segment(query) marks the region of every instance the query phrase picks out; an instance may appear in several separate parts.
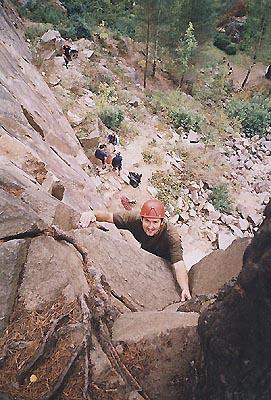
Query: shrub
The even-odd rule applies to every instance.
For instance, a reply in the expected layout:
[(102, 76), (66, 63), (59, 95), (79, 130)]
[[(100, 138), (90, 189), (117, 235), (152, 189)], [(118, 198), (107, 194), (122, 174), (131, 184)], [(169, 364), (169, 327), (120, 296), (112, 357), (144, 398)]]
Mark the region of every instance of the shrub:
[(154, 164), (161, 165), (162, 163), (162, 158), (158, 151), (153, 148), (146, 148), (142, 153), (142, 155), (143, 159), (146, 164)]
[(200, 116), (196, 114), (187, 111), (183, 109), (177, 109), (177, 110), (170, 112), (169, 116), (173, 124), (173, 125), (176, 129), (181, 127), (186, 130), (192, 129), (197, 131), (200, 130), (201, 124), (202, 124), (202, 120)]
[(123, 112), (119, 109), (115, 108), (111, 107), (113, 108), (108, 108), (103, 110), (99, 115), (100, 118), (107, 128), (114, 130), (117, 130), (120, 126), (124, 118)]
[(227, 46), (226, 47), (224, 51), (229, 55), (235, 55), (237, 51), (237, 48), (235, 43), (231, 43)]
[(30, 40), (32, 42), (36, 39), (40, 38), (45, 32), (52, 28), (52, 25), (50, 24), (38, 23), (31, 26), (27, 27), (25, 34), (26, 38)]
[(56, 26), (62, 21), (66, 19), (66, 16), (62, 12), (51, 6), (47, 2), (43, 2), (35, 0), (32, 0), (27, 2), (25, 6), (21, 7), (20, 12), (22, 15), (36, 22), (50, 23)]
[(224, 51), (225, 51), (226, 48), (231, 44), (231, 40), (230, 39), (225, 33), (221, 32), (217, 32), (214, 38), (213, 44), (218, 48)]
[(236, 118), (240, 121), (243, 131), (247, 137), (251, 137), (257, 134), (261, 136), (265, 134), (267, 129), (271, 124), (271, 105), (269, 101), (263, 96), (254, 96), (253, 98), (247, 101), (243, 100), (232, 100), (227, 109), (229, 115)]
[(151, 181), (152, 185), (158, 190), (157, 198), (161, 201), (167, 206), (171, 204), (174, 208), (181, 193), (183, 187), (183, 183), (180, 175), (175, 174), (170, 171), (157, 171), (152, 174)]
[(232, 202), (227, 188), (224, 184), (220, 184), (212, 188), (212, 192), (210, 196), (210, 200), (213, 205), (215, 209), (221, 212), (228, 212), (230, 211), (232, 206)]

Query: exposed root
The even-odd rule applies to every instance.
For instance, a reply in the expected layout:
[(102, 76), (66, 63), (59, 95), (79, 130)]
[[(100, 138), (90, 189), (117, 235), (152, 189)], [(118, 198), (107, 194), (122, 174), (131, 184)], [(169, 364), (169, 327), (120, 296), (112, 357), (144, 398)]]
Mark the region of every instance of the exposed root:
[(111, 295), (120, 301), (129, 309), (133, 312), (137, 312), (138, 310), (129, 299), (122, 295), (118, 295), (114, 290), (111, 290)]
[(73, 245), (76, 249), (81, 255), (85, 264), (89, 264), (90, 262), (87, 251), (83, 246), (79, 245), (77, 241), (71, 236), (64, 231), (57, 227), (58, 226), (53, 225), (50, 231), (47, 232), (48, 235), (53, 237), (56, 240), (63, 240)]
[[(74, 307), (74, 319), (67, 305), (64, 309), (58, 308), (56, 313), (49, 312), (43, 319), (43, 328), (30, 333), (29, 326), (30, 320), (28, 316), (22, 320), (27, 331), (19, 334), (24, 338), (32, 339), (24, 352), (12, 354), (7, 368), (18, 368), (17, 381), (22, 385), (18, 388), (14, 387), (11, 391), (17, 396), (19, 390), (23, 392), (23, 396), (28, 399), (52, 400), (59, 397), (66, 398), (65, 388), (76, 398), (82, 398), (82, 393), (86, 400), (92, 400), (95, 390), (95, 382), (93, 382), (93, 369), (94, 363), (91, 358), (91, 352), (94, 348), (92, 340), (94, 334), (106, 355), (116, 374), (124, 384), (121, 388), (123, 398), (127, 398), (131, 390), (139, 392), (145, 400), (149, 400), (149, 398), (132, 374), (124, 364), (114, 346), (111, 337), (112, 326), (119, 313), (111, 303), (112, 295), (120, 300), (132, 311), (137, 311), (136, 307), (127, 299), (123, 296), (119, 296), (113, 291), (103, 275), (95, 270), (86, 249), (78, 243), (74, 237), (56, 227), (53, 227), (45, 233), (57, 240), (63, 240), (73, 245), (83, 258), (83, 268), (89, 287), (88, 295), (81, 295), (78, 302)], [(2, 356), (3, 364), (8, 357), (10, 344), (13, 336), (7, 334), (7, 343)], [(33, 372), (39, 378), (33, 385), (25, 380)], [(43, 332), (46, 325), (47, 331), (40, 344), (37, 333)], [(118, 395), (120, 388), (104, 388), (105, 392), (111, 391)], [(69, 331), (65, 339), (60, 335), (62, 331)], [(14, 324), (20, 326), (19, 315), (17, 315), (18, 321), (14, 318)], [(76, 331), (79, 336), (75, 341), (71, 338)], [(73, 325), (64, 324), (68, 316)], [(75, 386), (66, 386), (69, 381), (74, 382)], [(29, 359), (28, 349), (32, 355)], [(27, 364), (24, 359), (28, 359)], [(76, 362), (80, 359), (80, 363)]]

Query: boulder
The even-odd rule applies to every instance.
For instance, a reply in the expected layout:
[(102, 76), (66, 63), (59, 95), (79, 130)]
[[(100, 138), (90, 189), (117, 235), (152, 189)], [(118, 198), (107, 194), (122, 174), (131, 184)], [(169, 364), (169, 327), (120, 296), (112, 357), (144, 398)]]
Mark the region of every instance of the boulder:
[(259, 226), (262, 221), (263, 217), (262, 215), (255, 212), (251, 213), (248, 217), (248, 218), (255, 226)]
[(238, 224), (239, 228), (243, 231), (246, 231), (249, 227), (249, 222), (247, 220), (240, 217), (238, 220)]
[(51, 237), (42, 236), (32, 239), (28, 252), (24, 273), (23, 280), (19, 291), (20, 299), (28, 310), (34, 310), (39, 309), (49, 302), (57, 301), (60, 297), (70, 303), (83, 293), (88, 293), (89, 289), (83, 270), (81, 255), (76, 251), (74, 247), (64, 242), (58, 242)]
[(198, 133), (193, 131), (194, 130), (190, 130), (188, 134), (188, 137), (187, 138), (190, 143), (198, 143), (200, 139), (200, 137)]
[(198, 263), (192, 267), (189, 273), (189, 282), (191, 290), (193, 296), (198, 295), (214, 294), (226, 283), (231, 279), (239, 274), (241, 270), (244, 251), (250, 242), (250, 238), (243, 238), (241, 239), (237, 239), (225, 250), (215, 250)]
[(222, 230), (218, 232), (218, 248), (222, 250), (224, 250), (231, 245), (231, 243), (235, 240), (235, 236), (228, 230)]
[(83, 116), (78, 115), (73, 112), (74, 111), (69, 110), (67, 113), (67, 117), (72, 126), (75, 127), (81, 124), (83, 121), (85, 117)]
[(7, 325), (11, 314), (13, 310), (14, 305), (17, 295), (19, 277), (23, 267), (26, 259), (29, 242), (26, 240), (12, 240), (5, 243), (2, 243), (0, 247), (0, 334)]
[(138, 310), (159, 310), (165, 307), (169, 304), (180, 299), (170, 267), (164, 260), (141, 249), (123, 240), (113, 236), (108, 232), (104, 232), (94, 227), (77, 230), (73, 231), (73, 235), (83, 246), (87, 248), (92, 259), (94, 268), (103, 273), (111, 288), (119, 296), (123, 296), (129, 300)]
[[(30, 206), (24, 203), (18, 198), (8, 193), (1, 189), (0, 190), (0, 239), (11, 237), (15, 237), (18, 235), (36, 233), (46, 228), (46, 224), (41, 220), (36, 212), (32, 210)], [(13, 190), (16, 190), (16, 185), (14, 185)]]
[(40, 39), (41, 43), (45, 43), (46, 44), (51, 42), (55, 42), (57, 38), (61, 38), (61, 36), (59, 32), (58, 31), (49, 29), (48, 31), (44, 33)]
[(184, 400), (192, 399), (191, 394), (184, 389), (192, 385), (191, 366), (198, 366), (200, 350), (197, 332), (198, 313), (166, 312), (143, 312), (139, 313), (127, 313), (120, 316), (113, 325), (113, 331), (112, 336), (115, 344), (121, 357), (130, 370), (133, 372), (143, 388), (150, 396), (151, 399), (161, 399), (174, 400), (178, 398)]

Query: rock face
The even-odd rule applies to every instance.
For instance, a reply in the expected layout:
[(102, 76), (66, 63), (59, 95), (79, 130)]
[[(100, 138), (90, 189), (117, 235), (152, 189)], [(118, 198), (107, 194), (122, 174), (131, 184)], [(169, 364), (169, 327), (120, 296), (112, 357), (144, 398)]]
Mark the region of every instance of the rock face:
[(216, 302), (201, 315), (199, 323), (199, 329), (204, 357), (204, 363), (197, 398), (214, 400), (221, 399), (269, 399), (271, 391), (270, 380), (270, 370), (269, 366), (271, 353), (270, 332), (270, 313), (271, 283), (270, 279), (271, 259), (270, 247), (271, 239), (271, 202), (265, 212), (266, 218), (245, 252), (243, 268), (236, 281), (228, 285), (226, 289), (221, 292)]
[(250, 242), (250, 238), (236, 239), (226, 250), (216, 250), (199, 262), (193, 266), (189, 272), (189, 280), (193, 296), (198, 295), (203, 295), (214, 294), (225, 284), (234, 277), (238, 276), (241, 271), (244, 251)]
[[(0, 13), (0, 23), (1, 29), (0, 46), (1, 53), (0, 60), (1, 78), (0, 95), (1, 99), (0, 122), (1, 126), (0, 133), (0, 155), (4, 156), (18, 168), (25, 172), (28, 179), (42, 186), (54, 177), (62, 183), (65, 188), (63, 202), (76, 210), (83, 211), (88, 209), (90, 203), (94, 207), (101, 207), (102, 203), (96, 191), (95, 181), (84, 172), (84, 168), (88, 167), (89, 161), (85, 155), (80, 144), (58, 104), (55, 98), (42, 77), (31, 63), (31, 54), (19, 29), (20, 23), (10, 23), (8, 4), (5, 0)], [(0, 158), (0, 168), (2, 172), (5, 162)]]
[(105, 275), (108, 282), (113, 291), (119, 296), (123, 296), (139, 311), (154, 310), (158, 310), (162, 309), (173, 302), (177, 302), (180, 298), (169, 265), (160, 258), (155, 256), (127, 243), (123, 240), (113, 237), (110, 233), (106, 233), (96, 228), (89, 228), (84, 230), (78, 230), (74, 231), (75, 238), (88, 250), (96, 269)]
[(60, 243), (49, 237), (37, 237), (31, 241), (24, 269), (24, 274), (22, 283), (19, 292), (20, 298), (27, 310), (33, 310), (40, 309), (51, 301), (56, 301), (61, 295), (68, 302), (72, 302), (82, 293), (88, 293), (89, 289), (82, 267), (82, 259), (76, 250), (72, 247), (65, 243)]
[[(194, 390), (189, 391), (187, 388), (191, 389), (192, 378), (191, 373), (191, 364), (195, 366), (199, 363), (200, 348), (196, 331), (197, 327), (198, 313), (184, 313), (142, 312), (136, 313), (123, 314), (115, 323), (113, 327), (113, 340), (124, 360), (127, 358), (128, 365), (140, 381), (143, 387), (151, 399), (156, 400), (164, 399), (171, 400), (179, 398), (190, 400)], [(129, 352), (136, 355), (132, 361), (128, 359)]]
[(28, 241), (22, 240), (13, 240), (6, 243), (1, 244), (0, 249), (0, 334), (8, 324), (10, 314), (11, 315), (16, 298), (17, 294), (17, 290), (19, 277), (26, 259), (27, 249), (29, 244)]

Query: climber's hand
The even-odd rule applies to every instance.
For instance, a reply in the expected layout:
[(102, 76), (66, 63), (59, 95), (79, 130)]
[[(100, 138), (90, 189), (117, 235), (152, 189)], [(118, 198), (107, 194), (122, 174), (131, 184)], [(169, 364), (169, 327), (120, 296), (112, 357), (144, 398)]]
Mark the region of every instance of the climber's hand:
[(86, 211), (88, 212), (83, 212), (81, 215), (79, 222), (80, 227), (85, 228), (87, 227), (92, 223), (96, 221), (95, 213), (94, 215), (93, 211)]
[(187, 300), (191, 299), (191, 295), (189, 289), (187, 288), (188, 289), (183, 289), (182, 292), (181, 298), (181, 302), (183, 302)]

